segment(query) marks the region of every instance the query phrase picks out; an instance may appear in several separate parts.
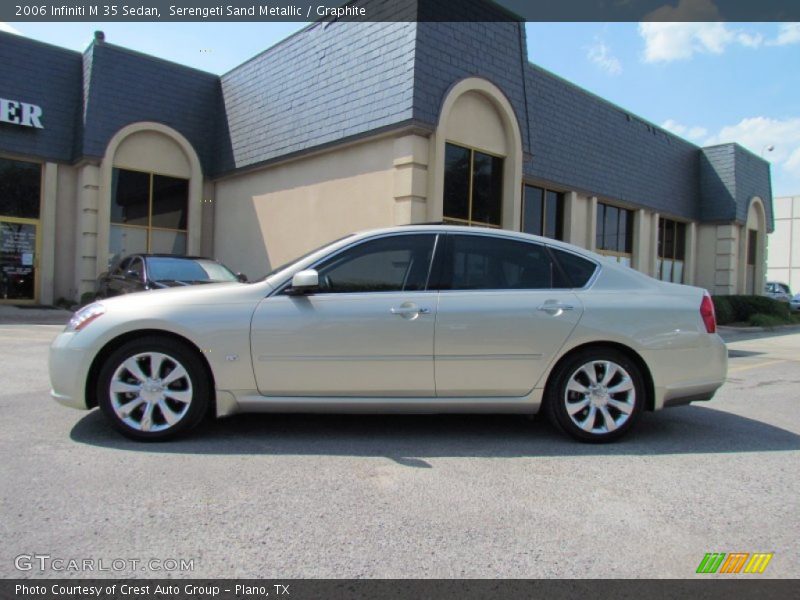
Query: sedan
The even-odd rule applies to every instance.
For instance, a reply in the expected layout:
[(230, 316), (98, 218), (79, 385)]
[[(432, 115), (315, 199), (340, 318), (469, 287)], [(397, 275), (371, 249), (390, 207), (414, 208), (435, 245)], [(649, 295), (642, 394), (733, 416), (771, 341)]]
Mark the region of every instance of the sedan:
[(114, 429), (135, 440), (163, 440), (187, 433), (209, 414), (219, 417), (244, 412), (457, 413), (544, 413), (558, 429), (581, 441), (604, 442), (619, 438), (634, 426), (643, 412), (710, 399), (726, 379), (727, 349), (717, 333), (712, 299), (703, 289), (661, 282), (586, 250), (549, 239), (509, 231), (420, 224), (353, 234), (276, 269), (262, 280), (245, 285), (234, 282), (170, 289), (104, 300), (80, 309), (53, 343), (50, 352), (51, 395), (62, 404), (82, 409), (100, 408)]
[(209, 258), (163, 254), (133, 254), (119, 259), (113, 263), (108, 272), (102, 274), (98, 277), (96, 299), (101, 299), (128, 293), (174, 287), (218, 282), (247, 281), (245, 275), (233, 273), (227, 266)]
[(792, 312), (796, 312), (800, 311), (800, 293), (798, 293), (791, 299), (790, 304), (790, 309)]

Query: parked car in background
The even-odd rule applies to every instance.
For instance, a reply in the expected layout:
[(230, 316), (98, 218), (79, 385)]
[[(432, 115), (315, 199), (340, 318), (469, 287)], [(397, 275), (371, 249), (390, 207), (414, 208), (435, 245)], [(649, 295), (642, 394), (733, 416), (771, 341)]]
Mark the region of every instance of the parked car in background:
[(192, 285), (224, 282), (247, 281), (246, 276), (235, 273), (224, 265), (212, 259), (200, 257), (180, 256), (164, 254), (133, 254), (121, 258), (114, 262), (109, 270), (98, 277), (96, 299), (102, 299), (134, 292)]
[(165, 290), (95, 302), (78, 311), (50, 348), (50, 372), (53, 398), (66, 405), (83, 409), (99, 407), (115, 429), (136, 440), (163, 440), (190, 431), (208, 413), (224, 416), (240, 412), (536, 413), (542, 410), (557, 427), (580, 441), (611, 442), (632, 428), (643, 411), (710, 399), (727, 378), (727, 348), (717, 333), (712, 297), (701, 288), (662, 282), (575, 246), (528, 234), (482, 228), (419, 224), (351, 235), (300, 258), (250, 285), (224, 283)]
[(799, 311), (800, 311), (800, 293), (798, 293), (791, 299), (790, 304), (790, 310), (794, 312)]
[(765, 287), (765, 295), (778, 301), (789, 302), (792, 298), (791, 290), (787, 284), (780, 282), (766, 282)]

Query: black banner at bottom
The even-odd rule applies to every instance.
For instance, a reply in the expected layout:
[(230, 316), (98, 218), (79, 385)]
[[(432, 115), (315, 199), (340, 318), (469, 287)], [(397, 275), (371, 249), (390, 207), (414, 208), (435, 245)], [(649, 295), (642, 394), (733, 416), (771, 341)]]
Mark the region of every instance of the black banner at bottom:
[(54, 579), (0, 580), (0, 598), (19, 600), (148, 600), (344, 600), (354, 599), (411, 600), (423, 599), (484, 600), (517, 598), (529, 600), (540, 598), (549, 600), (613, 598), (682, 599), (725, 600), (744, 598), (773, 599), (800, 598), (800, 580), (774, 580), (751, 577), (744, 579), (700, 576), (692, 580), (406, 580), (303, 580), (295, 579), (243, 580), (221, 579), (174, 580)]

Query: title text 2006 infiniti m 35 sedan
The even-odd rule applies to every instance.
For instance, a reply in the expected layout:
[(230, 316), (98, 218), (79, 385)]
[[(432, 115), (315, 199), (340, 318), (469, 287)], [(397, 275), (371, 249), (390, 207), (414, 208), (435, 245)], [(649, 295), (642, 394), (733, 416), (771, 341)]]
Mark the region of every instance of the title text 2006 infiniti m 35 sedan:
[(78, 311), (51, 347), (50, 370), (54, 399), (82, 410), (99, 406), (114, 428), (137, 440), (164, 440), (189, 431), (208, 413), (222, 416), (240, 412), (441, 412), (545, 413), (557, 427), (580, 441), (611, 441), (632, 428), (643, 411), (710, 399), (726, 378), (727, 349), (717, 334), (712, 300), (703, 289), (660, 282), (577, 247), (543, 238), (507, 231), (419, 224), (351, 235), (275, 270), (263, 280), (249, 284), (234, 282), (133, 294), (92, 304)]

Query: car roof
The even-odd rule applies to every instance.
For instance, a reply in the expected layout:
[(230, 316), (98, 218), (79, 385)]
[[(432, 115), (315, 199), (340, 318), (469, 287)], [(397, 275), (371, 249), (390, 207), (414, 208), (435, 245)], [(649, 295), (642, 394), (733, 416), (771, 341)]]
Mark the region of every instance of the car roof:
[(505, 229), (480, 226), (473, 226), (453, 225), (441, 223), (421, 223), (358, 231), (355, 235), (359, 237), (365, 237), (387, 233), (427, 232), (467, 234), (485, 234), (529, 241), (533, 241), (584, 255), (595, 260), (602, 259), (601, 255), (576, 245), (542, 236)]
[(200, 256), (195, 256), (177, 255), (165, 253), (136, 253), (129, 256), (140, 256), (146, 258), (170, 258), (175, 259), (198, 260), (207, 260), (217, 262), (216, 259)]

